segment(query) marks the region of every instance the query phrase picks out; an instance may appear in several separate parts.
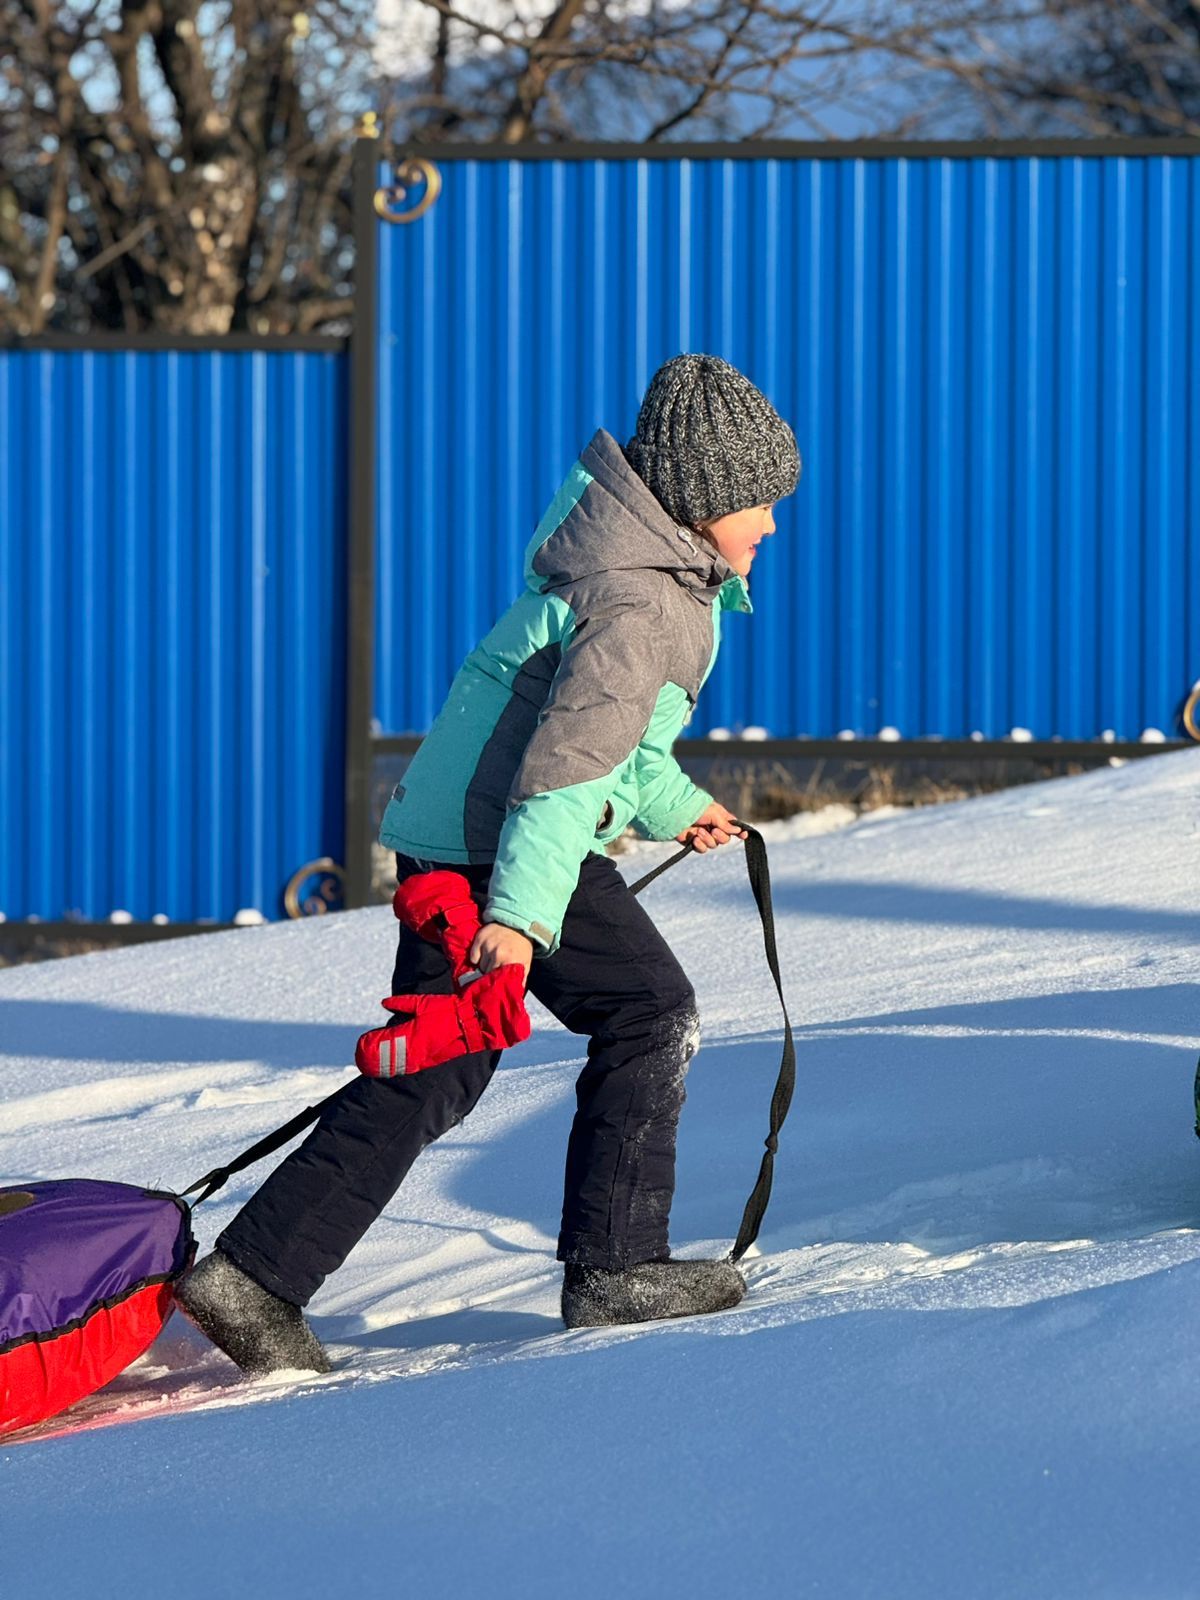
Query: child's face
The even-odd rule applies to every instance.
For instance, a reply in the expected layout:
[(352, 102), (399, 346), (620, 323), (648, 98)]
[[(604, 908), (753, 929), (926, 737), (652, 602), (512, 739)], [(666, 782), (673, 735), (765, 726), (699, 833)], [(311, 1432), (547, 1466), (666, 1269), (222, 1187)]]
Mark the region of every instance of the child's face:
[(776, 531), (772, 503), (745, 509), (698, 525), (698, 531), (704, 534), (730, 566), (742, 577), (748, 576), (754, 559), (755, 549), (761, 540)]

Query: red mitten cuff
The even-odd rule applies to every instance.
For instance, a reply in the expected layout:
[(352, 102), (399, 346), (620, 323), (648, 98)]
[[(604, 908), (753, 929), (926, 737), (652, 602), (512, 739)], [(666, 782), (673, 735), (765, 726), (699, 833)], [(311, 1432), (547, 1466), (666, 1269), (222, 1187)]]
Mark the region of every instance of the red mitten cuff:
[(471, 896), (470, 886), (464, 875), (447, 870), (411, 875), (397, 887), (393, 899), (393, 908), (398, 920), (429, 942), (439, 945), (447, 956), (457, 980), (467, 968), (467, 953), (480, 926), (480, 912)]
[(525, 1005), (525, 976), (523, 967), (515, 962), (494, 969), (474, 984), (460, 997), (464, 1010), (472, 1016), (483, 1041), (482, 1045), (474, 1048), (502, 1049), (526, 1040), (530, 1036), (531, 1026)]

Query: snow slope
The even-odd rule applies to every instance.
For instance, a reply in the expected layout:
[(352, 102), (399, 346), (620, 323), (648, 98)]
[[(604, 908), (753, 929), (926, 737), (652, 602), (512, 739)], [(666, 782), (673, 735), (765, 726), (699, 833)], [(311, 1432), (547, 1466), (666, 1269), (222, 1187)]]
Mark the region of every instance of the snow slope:
[[(250, 1383), (176, 1318), (144, 1361), (65, 1419), (0, 1447), (0, 1569), (8, 1595), (339, 1596), (726, 1596), (761, 1591), (834, 1596), (1183, 1596), (1197, 1593), (1192, 1470), (1200, 1445), (1200, 1165), (1190, 1107), (1196, 1044), (1200, 750), (933, 809), (881, 816), (815, 835), (804, 820), (767, 826), (781, 957), (798, 1048), (799, 1084), (748, 1298), (736, 1312), (695, 1321), (568, 1334), (557, 1320), (553, 1244), (578, 1042), (534, 1005), (535, 1036), (510, 1054), (476, 1114), (424, 1156), (388, 1212), (310, 1309), (338, 1364), (328, 1377)], [(390, 976), (394, 921), (382, 909), (0, 971), (0, 1182), (82, 1174), (181, 1187), (335, 1086)], [(673, 1239), (686, 1254), (728, 1243), (756, 1169), (783, 1032), (740, 847), (681, 862), (643, 900), (677, 948), (699, 994), (706, 1029), (684, 1112)], [(196, 1216), (206, 1246), (266, 1169), (244, 1174)], [(643, 845), (619, 861), (631, 880), (668, 850)]]

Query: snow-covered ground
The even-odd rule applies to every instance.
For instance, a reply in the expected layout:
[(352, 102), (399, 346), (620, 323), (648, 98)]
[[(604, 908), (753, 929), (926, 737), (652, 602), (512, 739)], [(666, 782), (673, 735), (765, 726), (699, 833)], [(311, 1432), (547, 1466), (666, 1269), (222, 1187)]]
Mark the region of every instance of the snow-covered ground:
[[(327, 1378), (249, 1383), (176, 1317), (144, 1361), (56, 1426), (0, 1447), (0, 1583), (13, 1597), (452, 1596), (734, 1596), (763, 1593), (864, 1597), (1171, 1597), (1197, 1594), (1193, 1474), (1200, 1451), (1200, 1152), (1192, 1132), (1192, 1077), (1200, 1025), (1200, 750), (913, 813), (891, 813), (815, 834), (806, 821), (767, 825), (781, 956), (798, 1049), (799, 1083), (747, 1300), (732, 1314), (628, 1330), (562, 1331), (553, 1244), (578, 1042), (535, 1005), (533, 1039), (510, 1054), (476, 1114), (424, 1156), (388, 1212), (310, 1309), (337, 1365)], [(74, 1174), (180, 1187), (334, 1087), (388, 982), (395, 926), (387, 908), (0, 971), (0, 1182)], [(706, 1028), (682, 1125), (674, 1243), (687, 1254), (727, 1244), (755, 1173), (782, 1028), (739, 845), (680, 863), (644, 898), (696, 984)], [(205, 1247), (263, 1173), (243, 1175), (196, 1214)], [(671, 848), (641, 845), (619, 860), (631, 880)]]

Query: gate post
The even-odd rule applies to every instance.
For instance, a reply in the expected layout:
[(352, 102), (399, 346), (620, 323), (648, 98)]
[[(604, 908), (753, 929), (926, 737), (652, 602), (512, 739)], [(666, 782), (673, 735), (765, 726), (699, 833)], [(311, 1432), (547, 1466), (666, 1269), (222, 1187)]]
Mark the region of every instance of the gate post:
[(344, 849), (346, 910), (365, 906), (369, 901), (371, 870), (370, 793), (375, 646), (375, 546), (377, 442), (376, 375), (378, 325), (378, 220), (374, 206), (378, 164), (378, 136), (367, 123), (356, 142), (353, 155), (352, 200), (355, 259), (354, 319), (350, 347), (349, 507)]

